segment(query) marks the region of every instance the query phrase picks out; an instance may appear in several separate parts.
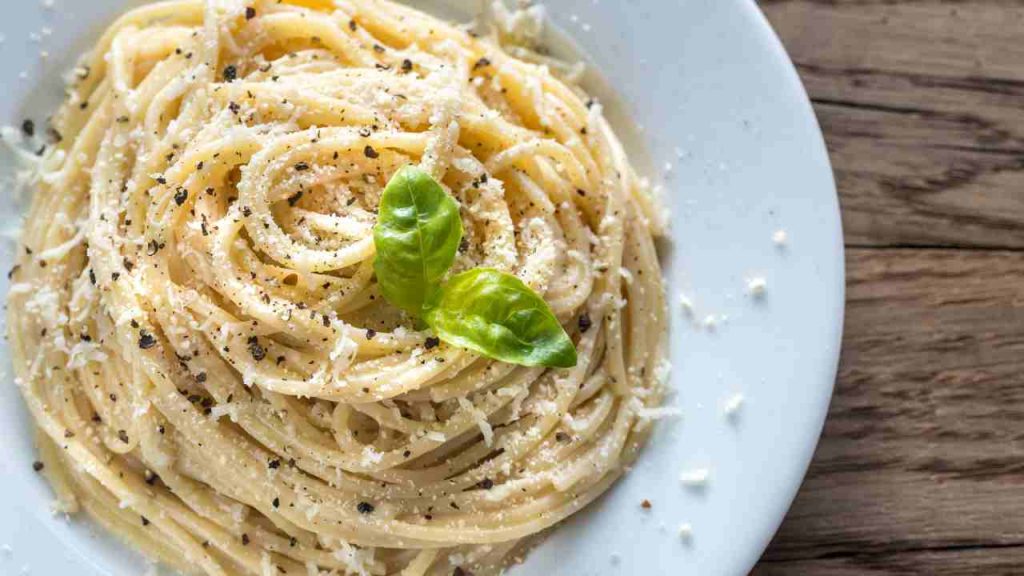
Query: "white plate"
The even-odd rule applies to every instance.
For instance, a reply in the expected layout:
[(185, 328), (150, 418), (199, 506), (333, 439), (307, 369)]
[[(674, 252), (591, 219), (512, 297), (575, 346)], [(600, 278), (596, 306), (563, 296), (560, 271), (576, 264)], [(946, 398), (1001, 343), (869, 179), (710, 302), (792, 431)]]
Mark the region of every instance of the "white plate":
[[(755, 5), (747, 0), (685, 0), (653, 3), (636, 0), (548, 0), (549, 13), (599, 67), (626, 105), (609, 113), (639, 162), (656, 182), (663, 182), (672, 216), (672, 247), (664, 254), (670, 285), (674, 403), (685, 416), (661, 423), (635, 469), (605, 497), (555, 532), (514, 574), (744, 574), (753, 566), (783, 517), (804, 475), (826, 414), (836, 370), (843, 314), (843, 248), (835, 189), (825, 148), (809, 102), (783, 49)], [(30, 466), (34, 459), (29, 422), (10, 378), (5, 356), (0, 407), (0, 574), (16, 574), (25, 566), (35, 575), (137, 576), (144, 571), (142, 560), (88, 524), (55, 518), (49, 513), (50, 491)], [(0, 26), (0, 77), (6, 85), (0, 104), (0, 123), (16, 124), (30, 116), (39, 123), (60, 102), (61, 74), (128, 2), (124, 0), (55, 0), (56, 10), (37, 0), (7, 3)], [(698, 325), (708, 314), (720, 319), (717, 330), (700, 329), (677, 305), (682, 290), (695, 302)], [(697, 490), (680, 485), (681, 472), (701, 468), (711, 471), (707, 487)], [(746, 294), (746, 279), (757, 276), (767, 279), (767, 294), (759, 301)], [(723, 416), (723, 405), (736, 393), (746, 399), (733, 421)], [(15, 214), (9, 193), (0, 193), (0, 213)], [(786, 230), (789, 244), (780, 250), (771, 239), (776, 230)], [(692, 524), (693, 536), (687, 544), (678, 535), (681, 523)], [(431, 12), (444, 3), (451, 16), (451, 1), (418, 2)], [(0, 253), (0, 266), (10, 266), (10, 243)], [(459, 0), (453, 3), (468, 10), (477, 0)], [(612, 97), (590, 78), (607, 103)], [(646, 498), (654, 505), (648, 512), (639, 505)]]

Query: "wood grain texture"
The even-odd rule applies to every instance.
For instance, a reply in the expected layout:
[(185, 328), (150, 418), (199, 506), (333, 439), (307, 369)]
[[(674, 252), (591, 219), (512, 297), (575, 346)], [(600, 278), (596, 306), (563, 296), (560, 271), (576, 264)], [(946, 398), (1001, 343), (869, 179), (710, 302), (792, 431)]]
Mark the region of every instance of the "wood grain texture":
[[(815, 461), (794, 507), (761, 564), (764, 573), (835, 574), (844, 569), (887, 573), (962, 574), (963, 566), (973, 566), (970, 554), (958, 570), (938, 558), (983, 549), (996, 567), (1003, 557), (1011, 566), (1024, 556), (1024, 341), (1024, 290), (1020, 289), (1024, 266), (1024, 252), (997, 251), (852, 249), (848, 254), (847, 328), (836, 396)], [(938, 567), (915, 573), (899, 568), (906, 555), (932, 558)]]
[(1024, 113), (1024, 2), (1001, 0), (940, 1), (774, 0), (761, 3), (793, 58), (815, 104), (836, 169), (848, 242), (854, 245), (1024, 247)]
[(761, 0), (761, 5), (791, 54), (816, 106), (837, 175), (848, 247), (848, 302), (843, 354), (834, 401), (818, 452), (792, 511), (753, 574), (828, 576), (933, 574), (942, 576), (1024, 574), (1024, 43), (1024, 0)]

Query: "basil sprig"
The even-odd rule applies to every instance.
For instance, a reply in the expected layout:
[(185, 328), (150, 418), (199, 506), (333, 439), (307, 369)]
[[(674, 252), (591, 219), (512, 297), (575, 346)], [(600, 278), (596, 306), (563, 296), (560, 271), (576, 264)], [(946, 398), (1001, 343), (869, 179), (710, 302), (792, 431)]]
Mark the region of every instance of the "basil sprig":
[(442, 279), (453, 263), (463, 232), (457, 204), (428, 173), (409, 165), (399, 170), (386, 186), (381, 199), (374, 237), (377, 254), (374, 265), (378, 283), (386, 300), (425, 322), (441, 340), (496, 360), (529, 366), (567, 368), (577, 365), (577, 355), (573, 343), (545, 301), (515, 276), (489, 268), (479, 268), (460, 273), (443, 284)]

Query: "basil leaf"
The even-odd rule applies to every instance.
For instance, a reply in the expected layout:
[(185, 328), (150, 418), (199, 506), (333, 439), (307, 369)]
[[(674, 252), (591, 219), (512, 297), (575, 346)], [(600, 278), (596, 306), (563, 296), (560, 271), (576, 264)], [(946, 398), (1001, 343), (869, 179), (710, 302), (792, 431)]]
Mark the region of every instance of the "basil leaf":
[(451, 344), (469, 349), (487, 357), (520, 365), (566, 368), (577, 365), (577, 355), (573, 343), (545, 301), (516, 277), (493, 269), (478, 268), (456, 275), (445, 285), (436, 301), (431, 302), (424, 319), (441, 339)]
[(396, 172), (385, 188), (381, 198), (374, 234), (376, 253), (374, 267), (378, 283), (386, 300), (415, 316), (421, 316), (425, 302), (439, 291), (441, 280), (454, 261), (463, 233), (458, 205), (430, 175), (418, 167), (406, 166)]

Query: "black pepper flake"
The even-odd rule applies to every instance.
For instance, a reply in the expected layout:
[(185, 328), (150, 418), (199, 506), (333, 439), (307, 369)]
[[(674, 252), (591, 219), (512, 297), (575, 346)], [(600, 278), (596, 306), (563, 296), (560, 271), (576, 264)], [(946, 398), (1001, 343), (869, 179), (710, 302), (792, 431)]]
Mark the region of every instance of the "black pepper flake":
[(22, 124), (22, 130), (25, 135), (29, 137), (33, 137), (35, 133), (35, 126), (34, 122), (30, 119), (25, 119)]
[(304, 171), (309, 170), (310, 167), (308, 163), (304, 162), (299, 162), (294, 165), (294, 169), (297, 171)]
[(241, 538), (242, 544), (247, 546), (250, 542), (250, 538), (247, 534), (243, 533)]
[(165, 185), (167, 184), (167, 179), (162, 176), (160, 176), (155, 179), (158, 184)]
[(148, 526), (150, 523), (150, 521), (144, 516), (140, 516), (141, 520), (143, 526)]
[(32, 466), (32, 467), (35, 472), (39, 472), (43, 470), (45, 466), (44, 465), (41, 461), (35, 461)]
[(280, 467), (281, 461), (278, 459), (273, 459), (268, 462), (268, 468), (273, 469), (277, 469)]
[(20, 268), (20, 265), (14, 265), (9, 271), (6, 278), (10, 279), (15, 275)]
[(91, 284), (96, 286), (97, 280), (95, 274), (95, 272), (90, 268), (88, 272), (88, 276)]
[(245, 12), (245, 16), (246, 20), (251, 20), (256, 17), (256, 12), (255, 8), (251, 7), (246, 7)]
[(322, 323), (324, 327), (330, 327), (330, 319), (326, 314), (322, 316)]
[(296, 206), (296, 205), (302, 197), (304, 192), (301, 190), (287, 199), (287, 203), (292, 207)]
[(652, 509), (652, 505), (650, 501), (646, 499), (644, 499), (641, 503), (641, 507), (646, 510)]
[(488, 58), (482, 57), (474, 63), (473, 70), (478, 70), (485, 67), (490, 66), (491, 62)]
[(133, 319), (130, 322), (131, 327), (136, 329), (139, 328), (139, 324), (137, 320)]
[(366, 145), (364, 149), (364, 154), (367, 158), (374, 159), (379, 158), (379, 154), (371, 145)]
[(367, 340), (373, 340), (377, 333), (374, 329), (368, 328), (366, 331), (365, 335)]
[(65, 430), (63, 437), (67, 439), (73, 438), (75, 437), (75, 433), (73, 431), (69, 430)]
[(293, 547), (294, 548), (297, 544), (298, 543), (297, 538), (293, 537), (290, 537), (289, 542), (289, 547)]
[(563, 443), (567, 443), (571, 440), (570, 436), (566, 433), (561, 431), (556, 433), (555, 437), (556, 441)]
[(479, 484), (480, 488), (487, 490), (493, 489), (494, 484), (493, 480), (489, 478), (484, 478)]
[(357, 29), (357, 24), (355, 20), (354, 19), (350, 19), (348, 23), (348, 26), (351, 31), (356, 31)]
[(383, 53), (385, 52), (385, 48), (379, 44), (374, 44), (373, 46), (373, 50), (378, 53)]
[(440, 342), (439, 337), (431, 336), (426, 338), (424, 345), (427, 350), (429, 350), (439, 346)]
[(242, 209), (242, 213), (244, 217), (248, 217), (251, 216), (252, 212), (250, 207), (246, 206), (245, 205)]
[(413, 67), (413, 62), (409, 59), (403, 59), (401, 66), (401, 71), (407, 73), (412, 71)]
[(147, 248), (146, 252), (147, 256), (153, 256), (159, 251), (160, 247), (159, 243), (155, 239), (151, 239), (147, 244)]
[(203, 170), (204, 166), (205, 165), (203, 161), (199, 161), (196, 166), (196, 170), (199, 171)]
[(357, 504), (357, 511), (362, 514), (368, 514), (372, 513), (375, 509), (374, 505), (364, 501)]
[(207, 380), (207, 373), (203, 372), (199, 372), (195, 377), (196, 381), (199, 383), (205, 383)]
[(248, 349), (255, 361), (262, 361), (266, 356), (266, 351), (260, 344), (256, 336), (251, 336), (248, 340)]
[(407, 458), (411, 456), (411, 451), (409, 450), (405, 450), (403, 453), (403, 457)]
[(126, 431), (127, 430), (120, 429), (122, 430), (118, 430), (117, 435), (119, 440), (124, 443), (129, 443), (129, 437)]
[(236, 102), (232, 101), (233, 102), (229, 102), (229, 109), (232, 113), (236, 115), (239, 113), (240, 109), (240, 105)]
[(177, 205), (180, 206), (184, 204), (188, 197), (188, 190), (182, 187), (179, 187), (176, 192), (174, 196), (174, 200)]
[(156, 345), (156, 339), (152, 335), (145, 331), (140, 332), (140, 337), (138, 341), (138, 344), (141, 349), (150, 349)]
[(592, 321), (588, 313), (584, 312), (578, 319), (578, 326), (581, 333), (587, 332), (592, 326)]
[(223, 73), (223, 77), (226, 82), (234, 82), (237, 78), (237, 67), (233, 65), (229, 65), (224, 68)]
[(123, 267), (127, 270), (125, 271), (131, 272), (134, 266), (134, 263), (129, 260), (128, 258), (124, 258), (123, 261)]
[(272, 502), (273, 507), (276, 509), (280, 507), (280, 499), (277, 497), (275, 497)]
[(577, 189), (576, 192), (580, 197), (584, 197), (587, 195), (586, 191), (585, 191), (581, 189)]

